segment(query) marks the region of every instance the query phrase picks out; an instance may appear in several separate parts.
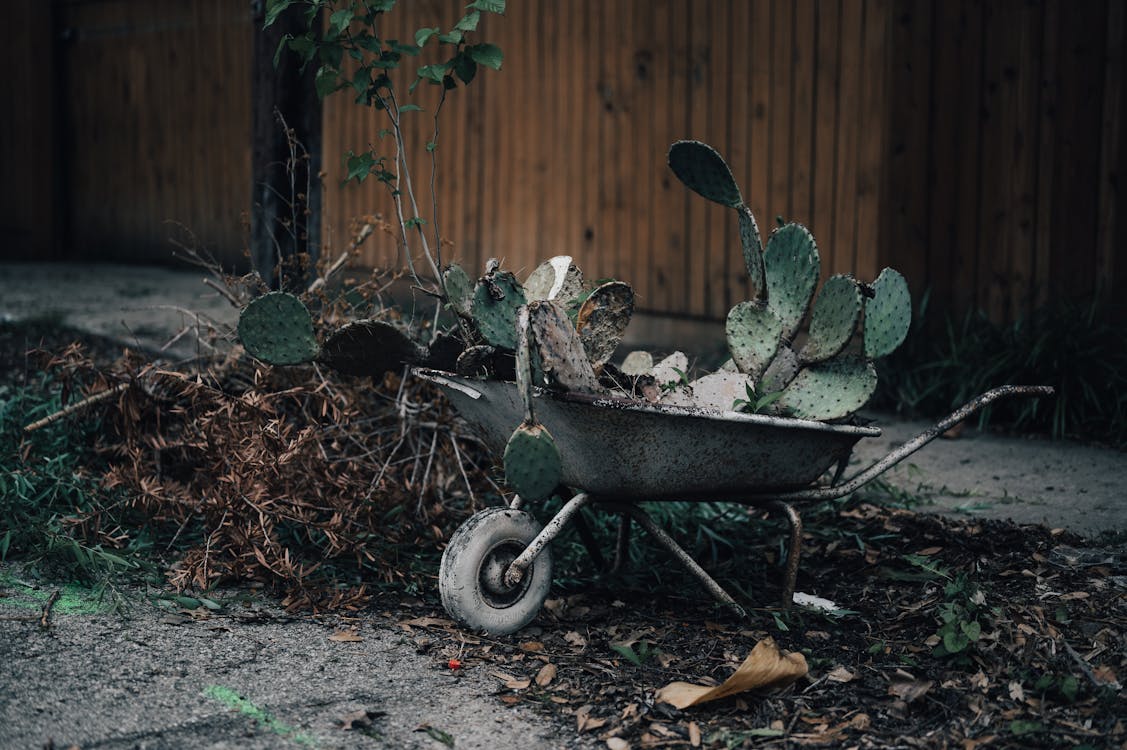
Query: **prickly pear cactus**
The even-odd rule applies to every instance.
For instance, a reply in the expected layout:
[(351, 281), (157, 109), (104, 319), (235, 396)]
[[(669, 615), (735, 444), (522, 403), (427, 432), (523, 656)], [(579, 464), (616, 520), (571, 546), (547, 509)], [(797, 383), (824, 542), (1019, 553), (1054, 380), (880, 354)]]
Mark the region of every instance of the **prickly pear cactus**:
[(619, 344), (632, 316), (634, 308), (634, 293), (630, 285), (617, 281), (612, 281), (597, 287), (580, 306), (576, 320), (576, 326), (585, 351), (594, 369), (598, 372), (609, 359)]
[(506, 482), (521, 498), (534, 501), (543, 500), (550, 496), (560, 482), (562, 466), (559, 450), (547, 428), (537, 423), (522, 423), (511, 435), (506, 446), (503, 458)]
[(836, 356), (847, 346), (856, 328), (862, 308), (862, 297), (859, 285), (853, 277), (846, 275), (835, 275), (825, 282), (812, 308), (808, 340), (800, 354), (801, 361), (808, 363), (821, 362)]
[(775, 357), (763, 373), (758, 385), (757, 391), (764, 394), (776, 392), (782, 390), (793, 380), (799, 369), (800, 364), (798, 355), (788, 345), (781, 345)]
[(427, 349), (417, 344), (398, 328), (384, 321), (360, 320), (347, 324), (326, 337), (318, 360), (344, 374), (364, 376), (378, 376), (407, 364), (422, 362), (428, 355)]
[(583, 393), (599, 393), (604, 390), (600, 385), (580, 339), (580, 335), (572, 325), (565, 310), (557, 303), (546, 300), (530, 302), (527, 307), (529, 319), (529, 339), (534, 357), (533, 371), (542, 375), (546, 384), (562, 390)]
[(474, 292), (474, 283), (462, 267), (456, 264), (451, 264), (443, 273), (443, 287), (446, 293), (449, 304), (453, 312), (463, 318), (471, 318), (471, 310)]
[(583, 287), (583, 278), (580, 269), (574, 264), (571, 256), (555, 256), (538, 266), (529, 276), (524, 283), (525, 295), (529, 301), (544, 300), (553, 300), (566, 302), (579, 296)]
[(778, 349), (783, 328), (782, 323), (774, 312), (761, 302), (747, 301), (738, 304), (729, 311), (725, 327), (730, 353), (740, 371), (757, 379), (775, 356)]
[(824, 421), (839, 419), (847, 416), (863, 406), (875, 391), (877, 383), (877, 373), (871, 362), (854, 359), (837, 359), (809, 366), (801, 370), (784, 390), (776, 402), (777, 407), (797, 418)]
[(472, 317), (477, 329), (489, 344), (513, 351), (516, 347), (515, 324), (517, 310), (526, 303), (526, 297), (520, 284), (511, 273), (493, 269), (479, 280), (475, 289), (471, 307)]
[(764, 253), (764, 260), (768, 305), (782, 323), (782, 337), (788, 341), (792, 340), (799, 328), (809, 306), (820, 273), (820, 261), (814, 238), (808, 230), (800, 224), (790, 223), (776, 229), (769, 238)]
[(258, 359), (273, 365), (292, 365), (310, 362), (318, 356), (320, 349), (314, 334), (311, 315), (303, 303), (294, 295), (283, 292), (271, 292), (253, 300), (241, 313), (238, 324), (238, 335), (247, 351)]
[(739, 235), (754, 300), (760, 298), (764, 291), (763, 247), (758, 226), (750, 209), (746, 206), (742, 206), (738, 209), (739, 225)]
[(864, 335), (864, 345), (866, 356), (874, 359), (888, 355), (898, 347), (906, 337), (911, 321), (911, 307), (910, 294), (906, 280), (901, 274), (890, 268), (884, 268), (872, 286), (873, 297), (867, 300), (865, 306)]

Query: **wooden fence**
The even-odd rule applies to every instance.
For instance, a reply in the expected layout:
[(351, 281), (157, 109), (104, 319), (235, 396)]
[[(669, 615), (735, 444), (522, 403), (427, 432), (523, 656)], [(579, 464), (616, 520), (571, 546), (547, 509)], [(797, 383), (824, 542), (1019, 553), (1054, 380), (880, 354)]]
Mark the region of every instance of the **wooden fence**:
[[(438, 143), (437, 192), (445, 254), (476, 270), (491, 256), (521, 270), (552, 254), (573, 254), (590, 278), (618, 277), (635, 284), (643, 310), (716, 318), (747, 293), (733, 214), (684, 190), (664, 165), (666, 149), (674, 139), (695, 138), (714, 144), (728, 159), (748, 201), (766, 230), (777, 214), (808, 224), (819, 241), (824, 273), (851, 271), (871, 279), (883, 264), (902, 268), (918, 293), (929, 287), (937, 306), (982, 306), (998, 319), (1012, 318), (1054, 295), (1078, 296), (1127, 279), (1121, 204), (1124, 5), (1118, 1), (932, 0), (510, 0), (507, 17), (483, 20), (480, 36), (505, 50), (503, 71), (482, 71), (470, 87), (453, 92), (443, 106)], [(16, 247), (65, 257), (152, 260), (168, 257), (169, 220), (182, 222), (229, 262), (241, 261), (250, 192), (250, 13), (245, 0), (56, 0), (45, 13), (40, 0), (20, 0), (13, 12), (29, 31), (19, 39), (54, 39), (47, 49), (8, 47), (17, 74), (5, 81), (13, 101), (28, 101), (32, 125), (16, 111), (0, 120), (15, 135), (3, 143), (13, 167), (5, 176), (0, 225)], [(380, 123), (341, 94), (327, 101), (325, 117), (326, 243), (339, 249), (355, 216), (393, 211), (377, 184), (341, 186), (341, 153), (379, 142)], [(462, 0), (410, 0), (389, 17), (405, 39), (418, 26), (451, 24), (461, 12)], [(416, 187), (426, 192), (431, 170), (422, 144), (432, 138), (430, 116), (412, 112)], [(364, 245), (364, 263), (400, 266), (393, 239), (379, 234)], [(420, 102), (434, 108), (436, 90), (423, 91)], [(43, 222), (66, 230), (44, 235)]]

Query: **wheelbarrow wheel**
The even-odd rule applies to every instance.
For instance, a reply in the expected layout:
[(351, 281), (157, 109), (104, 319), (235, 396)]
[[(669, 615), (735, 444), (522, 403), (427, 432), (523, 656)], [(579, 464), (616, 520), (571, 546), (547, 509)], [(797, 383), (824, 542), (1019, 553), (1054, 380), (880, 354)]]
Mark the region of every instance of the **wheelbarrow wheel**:
[(547, 547), (537, 556), (518, 584), (508, 587), (502, 578), (510, 564), (540, 532), (540, 526), (530, 514), (507, 508), (491, 508), (475, 514), (456, 530), (442, 556), (439, 575), (439, 589), (444, 608), (451, 617), (467, 627), (496, 635), (513, 633), (527, 624), (536, 616), (547, 596), (551, 581), (551, 554)]

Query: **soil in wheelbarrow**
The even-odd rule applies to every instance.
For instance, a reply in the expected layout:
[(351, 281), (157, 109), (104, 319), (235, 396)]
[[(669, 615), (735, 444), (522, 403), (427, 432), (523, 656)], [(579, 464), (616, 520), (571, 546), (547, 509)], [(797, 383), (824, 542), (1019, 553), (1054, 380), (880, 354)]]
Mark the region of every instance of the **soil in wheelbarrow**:
[[(716, 607), (672, 566), (648, 557), (628, 573), (585, 587), (577, 582), (560, 589), (531, 627), (509, 637), (471, 636), (453, 626), (438, 609), (423, 602), (411, 608), (417, 643), (441, 662), (489, 675), (496, 683), (496, 701), (533, 708), (562, 722), (563, 745), (590, 739), (602, 747), (997, 747), (1122, 747), (1127, 740), (1127, 706), (1119, 687), (1126, 673), (1127, 582), (1123, 540), (1110, 538), (1095, 546), (1061, 531), (1006, 522), (952, 520), (855, 500), (809, 510), (799, 590), (834, 602), (834, 611), (777, 608), (781, 528), (768, 522), (744, 525), (748, 533), (698, 546), (700, 558), (742, 602), (758, 607), (743, 621)], [(783, 648), (804, 653), (809, 674), (782, 692), (744, 694), (681, 711), (655, 700), (655, 691), (674, 680), (717, 685), (730, 675), (756, 642), (770, 636)]]

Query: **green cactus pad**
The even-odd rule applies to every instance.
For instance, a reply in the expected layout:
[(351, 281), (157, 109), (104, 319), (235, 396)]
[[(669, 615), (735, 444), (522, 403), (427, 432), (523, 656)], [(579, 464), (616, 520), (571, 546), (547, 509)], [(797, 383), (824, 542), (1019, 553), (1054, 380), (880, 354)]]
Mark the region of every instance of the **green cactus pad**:
[(582, 272), (572, 261), (572, 256), (556, 256), (540, 264), (529, 276), (523, 285), (527, 301), (544, 300), (555, 300), (563, 302), (577, 298), (582, 291)]
[(548, 498), (559, 484), (562, 472), (562, 464), (560, 454), (554, 440), (546, 428), (536, 423), (523, 423), (513, 433), (507, 443), (503, 459), (506, 482), (522, 499), (536, 501)]
[(712, 147), (697, 141), (677, 141), (671, 147), (668, 154), (669, 165), (678, 178), (688, 187), (709, 200), (734, 208), (738, 208), (743, 205), (743, 199), (730, 169), (723, 159)]
[(404, 364), (415, 364), (423, 361), (427, 355), (427, 350), (412, 340), (400, 329), (384, 321), (370, 320), (358, 320), (345, 325), (327, 337), (323, 345), (319, 361), (344, 374), (363, 376), (380, 376), (390, 370), (400, 369)]
[(453, 312), (464, 318), (470, 318), (474, 289), (474, 283), (466, 272), (458, 264), (450, 264), (443, 274), (443, 286), (447, 296), (449, 304)]
[(764, 372), (758, 384), (757, 391), (761, 394), (767, 394), (782, 390), (793, 380), (799, 369), (799, 357), (788, 345), (780, 345), (778, 352)]
[(746, 301), (738, 304), (729, 311), (725, 327), (730, 353), (740, 371), (756, 380), (771, 361), (779, 347), (782, 325), (775, 313), (762, 303), (755, 301)]
[(488, 343), (504, 349), (514, 350), (516, 346), (515, 319), (517, 310), (527, 302), (522, 287), (511, 273), (502, 271), (492, 271), (479, 280), (475, 288), (471, 309), (473, 319), (479, 331)]
[(543, 377), (550, 386), (563, 390), (586, 393), (600, 393), (604, 390), (600, 385), (578, 334), (560, 303), (544, 300), (528, 303), (529, 337), (533, 345), (532, 366), (538, 369), (537, 377)]
[(753, 294), (753, 299), (758, 299), (764, 290), (763, 251), (761, 237), (757, 224), (751, 211), (747, 206), (741, 206), (737, 209), (739, 218), (739, 233), (746, 267)]
[(877, 383), (877, 374), (871, 362), (840, 358), (810, 366), (801, 370), (794, 379), (784, 390), (776, 403), (776, 407), (801, 419), (825, 421), (839, 419), (847, 416), (863, 406), (874, 393)]
[(865, 302), (864, 335), (864, 347), (866, 356), (872, 359), (883, 357), (895, 350), (904, 340), (910, 327), (912, 314), (910, 294), (907, 282), (900, 273), (890, 268), (884, 268), (872, 286), (874, 296)]
[(836, 275), (826, 280), (812, 307), (808, 341), (799, 356), (804, 363), (822, 362), (835, 356), (846, 347), (854, 332), (862, 310), (862, 299), (859, 283), (850, 275)]
[(612, 281), (597, 287), (579, 308), (575, 326), (579, 333), (580, 339), (593, 368), (598, 371), (609, 359), (619, 344), (632, 316), (635, 296), (632, 288), (624, 282)]
[(768, 304), (782, 322), (782, 336), (788, 341), (792, 340), (799, 328), (808, 308), (819, 278), (820, 264), (818, 252), (813, 236), (803, 225), (790, 223), (778, 228), (771, 234), (764, 252), (764, 262)]
[(254, 357), (274, 365), (292, 365), (310, 362), (316, 358), (320, 350), (314, 334), (311, 315), (303, 303), (294, 295), (283, 292), (271, 292), (254, 300), (242, 311), (238, 324), (238, 335), (247, 351)]

